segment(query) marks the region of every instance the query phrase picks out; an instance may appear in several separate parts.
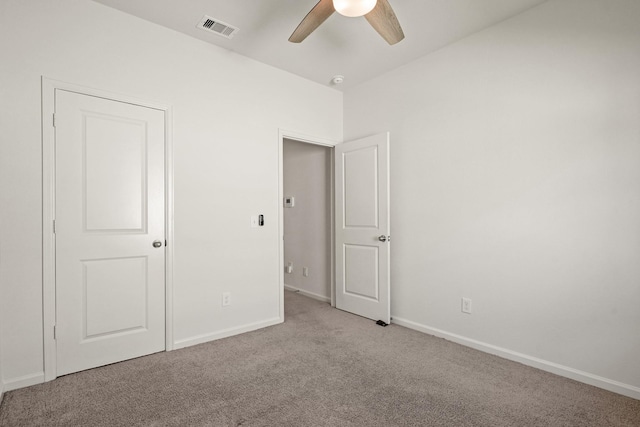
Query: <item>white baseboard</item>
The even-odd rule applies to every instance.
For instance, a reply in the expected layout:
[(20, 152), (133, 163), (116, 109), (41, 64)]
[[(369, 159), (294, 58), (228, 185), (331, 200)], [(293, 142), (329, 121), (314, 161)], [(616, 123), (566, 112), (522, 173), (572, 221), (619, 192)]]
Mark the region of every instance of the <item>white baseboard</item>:
[(44, 383), (44, 372), (38, 372), (38, 373), (26, 375), (24, 376), (12, 379), (6, 380), (3, 385), (4, 390), (3, 393), (9, 391), (30, 386), (38, 384)]
[(279, 317), (263, 321), (257, 322), (239, 327), (232, 328), (209, 334), (205, 334), (181, 340), (175, 341), (173, 348), (174, 350), (212, 341), (248, 332), (282, 323), (284, 320)]
[(292, 286), (285, 284), (284, 285), (284, 289), (290, 291), (297, 292), (308, 297), (325, 302), (330, 303), (331, 303), (331, 298), (329, 297), (318, 294), (308, 291)]
[(640, 388), (602, 377), (572, 368), (489, 344), (434, 328), (404, 319), (392, 316), (392, 323), (451, 341), (469, 347), (510, 360), (564, 377), (580, 382), (588, 384), (623, 395), (640, 400)]

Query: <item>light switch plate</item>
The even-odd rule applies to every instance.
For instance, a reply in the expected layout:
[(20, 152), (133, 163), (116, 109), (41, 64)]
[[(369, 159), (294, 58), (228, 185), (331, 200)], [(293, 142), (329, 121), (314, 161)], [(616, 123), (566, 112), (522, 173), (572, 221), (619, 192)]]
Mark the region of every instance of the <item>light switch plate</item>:
[(287, 208), (291, 208), (295, 206), (295, 197), (293, 196), (286, 196), (284, 199), (284, 207)]

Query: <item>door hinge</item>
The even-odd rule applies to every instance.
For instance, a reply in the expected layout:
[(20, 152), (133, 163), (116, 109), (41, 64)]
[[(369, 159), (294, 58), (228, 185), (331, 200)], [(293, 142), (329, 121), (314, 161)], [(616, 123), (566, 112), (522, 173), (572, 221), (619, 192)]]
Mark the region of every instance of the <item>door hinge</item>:
[(167, 240), (164, 241), (164, 245), (166, 248), (167, 244)]
[(53, 335), (54, 341), (57, 337), (56, 336), (56, 325), (54, 325), (53, 328)]
[(56, 125), (56, 117), (55, 113), (51, 116), (53, 116), (52, 124), (54, 128)]
[(53, 234), (57, 233), (56, 232), (56, 222), (55, 220), (51, 221), (53, 222)]

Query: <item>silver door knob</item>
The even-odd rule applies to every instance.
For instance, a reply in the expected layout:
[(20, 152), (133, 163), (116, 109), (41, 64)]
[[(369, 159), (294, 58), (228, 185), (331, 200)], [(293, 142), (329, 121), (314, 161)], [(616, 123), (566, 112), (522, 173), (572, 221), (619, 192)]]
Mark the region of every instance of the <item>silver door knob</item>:
[(382, 235), (378, 237), (378, 240), (382, 242), (386, 242), (387, 240), (387, 236), (383, 235)]
[(157, 240), (153, 242), (153, 246), (154, 248), (158, 248), (162, 246), (162, 242), (159, 240)]

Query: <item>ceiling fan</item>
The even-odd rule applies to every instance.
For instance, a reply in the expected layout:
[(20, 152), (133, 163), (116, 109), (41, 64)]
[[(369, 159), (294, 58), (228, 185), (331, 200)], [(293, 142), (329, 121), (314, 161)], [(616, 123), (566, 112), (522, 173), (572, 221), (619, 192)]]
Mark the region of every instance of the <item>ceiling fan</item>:
[(297, 43), (301, 42), (316, 29), (330, 16), (336, 11), (345, 16), (353, 17), (364, 16), (372, 27), (391, 45), (396, 44), (404, 38), (404, 34), (396, 16), (393, 10), (387, 0), (320, 0), (301, 22), (289, 38), (290, 42)]

